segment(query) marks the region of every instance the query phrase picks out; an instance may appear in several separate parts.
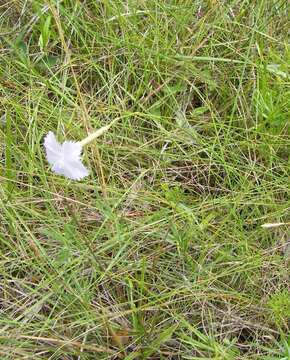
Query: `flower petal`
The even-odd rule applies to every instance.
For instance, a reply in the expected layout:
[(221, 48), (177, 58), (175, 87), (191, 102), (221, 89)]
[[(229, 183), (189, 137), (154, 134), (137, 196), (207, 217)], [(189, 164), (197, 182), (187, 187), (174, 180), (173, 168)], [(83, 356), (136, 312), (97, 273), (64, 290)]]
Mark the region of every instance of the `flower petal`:
[(55, 136), (53, 132), (49, 132), (44, 141), (44, 145), (46, 150), (47, 160), (52, 166), (52, 170), (57, 174), (62, 175), (71, 179), (78, 180), (88, 176), (89, 172), (87, 168), (82, 164), (81, 159), (81, 155), (82, 147), (79, 142), (70, 141), (66, 141), (62, 144), (58, 143)]
[(46, 154), (48, 162), (52, 165), (54, 165), (58, 160), (61, 155), (62, 151), (62, 145), (58, 143), (53, 132), (50, 131), (47, 135), (44, 140), (44, 145), (46, 150)]
[(74, 180), (79, 180), (87, 176), (88, 176), (89, 172), (87, 168), (81, 163), (81, 160), (74, 160), (76, 161), (64, 162), (66, 163), (59, 162), (55, 164), (52, 168), (53, 171), (58, 174)]
[(62, 149), (64, 158), (70, 160), (74, 160), (80, 158), (82, 147), (78, 142), (70, 141), (65, 141), (62, 145)]
[(69, 177), (72, 179), (79, 180), (89, 175), (89, 172), (87, 168), (82, 164), (81, 160), (77, 161), (75, 161), (71, 163), (70, 164), (70, 168), (66, 170), (71, 173)]

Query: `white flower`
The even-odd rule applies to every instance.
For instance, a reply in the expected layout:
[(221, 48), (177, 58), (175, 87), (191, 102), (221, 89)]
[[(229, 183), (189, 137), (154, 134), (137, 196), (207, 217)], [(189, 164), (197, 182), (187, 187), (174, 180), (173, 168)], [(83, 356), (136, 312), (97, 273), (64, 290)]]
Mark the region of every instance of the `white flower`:
[(79, 180), (87, 176), (89, 173), (88, 169), (82, 164), (81, 160), (81, 156), (82, 148), (93, 141), (98, 137), (105, 133), (115, 123), (120, 119), (116, 118), (109, 124), (104, 126), (90, 134), (86, 138), (79, 142), (70, 141), (66, 141), (62, 144), (58, 143), (53, 132), (50, 131), (47, 135), (44, 140), (44, 144), (46, 152), (46, 156), (48, 161), (52, 166), (52, 170), (59, 175), (63, 175), (71, 179), (75, 180)]
[(52, 170), (59, 175), (63, 175), (71, 179), (75, 180), (79, 180), (89, 175), (89, 170), (82, 164), (81, 159), (82, 144), (78, 142), (70, 141), (66, 141), (62, 144), (58, 143), (53, 132), (50, 131), (47, 135), (44, 140), (44, 144), (46, 152), (46, 156), (48, 161), (51, 166), (52, 164)]

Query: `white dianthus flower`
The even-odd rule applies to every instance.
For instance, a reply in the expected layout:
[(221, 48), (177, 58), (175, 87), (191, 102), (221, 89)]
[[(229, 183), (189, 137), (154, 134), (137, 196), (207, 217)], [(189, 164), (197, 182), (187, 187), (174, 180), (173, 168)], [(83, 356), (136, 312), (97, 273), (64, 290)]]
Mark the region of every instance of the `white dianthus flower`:
[(78, 142), (70, 141), (66, 141), (62, 144), (58, 143), (55, 136), (53, 132), (50, 131), (45, 138), (44, 143), (47, 159), (53, 170), (56, 174), (63, 175), (71, 179), (75, 180), (79, 180), (87, 176), (89, 173), (88, 169), (82, 164), (81, 159), (82, 146)]
[(52, 170), (57, 174), (62, 175), (70, 179), (77, 180), (83, 179), (84, 177), (88, 176), (89, 172), (87, 168), (82, 164), (81, 158), (81, 154), (83, 146), (89, 143), (109, 129), (112, 125), (117, 119), (110, 124), (99, 129), (80, 142), (70, 141), (64, 141), (62, 144), (57, 141), (54, 133), (50, 131), (46, 136), (44, 140), (44, 145), (46, 152), (46, 156), (49, 163), (52, 167)]

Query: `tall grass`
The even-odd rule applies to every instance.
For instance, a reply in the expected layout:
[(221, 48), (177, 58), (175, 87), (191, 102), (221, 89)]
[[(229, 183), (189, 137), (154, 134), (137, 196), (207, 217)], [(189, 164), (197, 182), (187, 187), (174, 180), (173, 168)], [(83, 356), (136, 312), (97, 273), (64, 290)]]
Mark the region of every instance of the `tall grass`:
[[(287, 1), (246, 0), (170, 1), (144, 0), (116, 1), (27, 1), (17, 0), (0, 4), (0, 135), (0, 359), (290, 359), (289, 326), (290, 297), (289, 292), (289, 72), (290, 56), (287, 35), (289, 20)], [(80, 182), (70, 181), (51, 172), (44, 156), (43, 139), (49, 130), (56, 132), (60, 140), (68, 139), (81, 140), (92, 131), (116, 119), (120, 120), (105, 134), (85, 150), (84, 161), (90, 168), (90, 177)], [(262, 228), (263, 223), (286, 223), (272, 228)]]

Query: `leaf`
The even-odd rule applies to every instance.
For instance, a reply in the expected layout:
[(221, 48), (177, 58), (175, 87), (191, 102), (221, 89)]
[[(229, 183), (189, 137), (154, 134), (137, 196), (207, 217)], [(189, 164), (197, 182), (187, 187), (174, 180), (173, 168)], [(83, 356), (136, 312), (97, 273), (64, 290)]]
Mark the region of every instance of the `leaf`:
[(22, 64), (27, 65), (29, 61), (28, 52), (29, 52), (27, 44), (24, 42), (21, 36), (20, 36), (15, 40), (14, 44), (10, 44), (14, 47), (15, 52), (17, 56), (20, 60)]
[(281, 70), (280, 69), (280, 65), (278, 64), (270, 64), (266, 66), (266, 69), (270, 72), (278, 76), (280, 76), (284, 78), (287, 78), (289, 75), (285, 72)]
[(48, 16), (45, 21), (41, 24), (41, 34), (40, 34), (38, 43), (41, 50), (42, 51), (44, 51), (49, 41), (50, 35), (50, 30), (51, 16)]
[(191, 114), (191, 116), (197, 117), (204, 114), (204, 113), (208, 111), (208, 107), (204, 106), (202, 107), (198, 107), (192, 110), (190, 114)]
[(184, 113), (180, 110), (178, 110), (175, 115), (176, 120), (177, 124), (180, 128), (187, 128), (191, 126), (189, 124)]
[(44, 55), (44, 56), (40, 58), (40, 59), (36, 65), (36, 68), (40, 71), (45, 71), (52, 68), (56, 65), (59, 60), (59, 58), (55, 56), (49, 55)]
[(22, 40), (17, 40), (15, 43), (15, 49), (16, 49), (23, 54), (25, 54), (26, 55), (28, 51), (27, 44)]
[(186, 90), (186, 85), (182, 83), (176, 83), (178, 84), (171, 85), (167, 85), (164, 89), (165, 92), (169, 95), (173, 95)]
[(133, 360), (137, 358), (140, 359), (140, 354), (141, 356), (140, 352), (135, 352), (131, 353), (124, 358), (124, 360)]
[(161, 345), (171, 339), (172, 336), (176, 329), (177, 329), (178, 325), (173, 325), (162, 332), (156, 339), (152, 341), (151, 345), (146, 348), (143, 353), (143, 356), (146, 358), (150, 357), (154, 352), (158, 351)]

